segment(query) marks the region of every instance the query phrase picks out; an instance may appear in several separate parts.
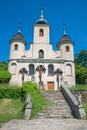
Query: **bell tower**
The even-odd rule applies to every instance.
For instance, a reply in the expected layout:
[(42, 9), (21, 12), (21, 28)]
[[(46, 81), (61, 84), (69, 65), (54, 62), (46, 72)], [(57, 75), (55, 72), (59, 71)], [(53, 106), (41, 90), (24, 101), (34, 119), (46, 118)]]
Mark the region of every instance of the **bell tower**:
[(50, 29), (50, 25), (46, 22), (48, 21), (44, 19), (43, 10), (43, 8), (41, 8), (41, 14), (40, 18), (36, 21), (36, 24), (34, 24), (34, 36), (33, 43), (37, 44), (38, 42), (38, 44), (43, 43), (49, 43), (49, 39)]
[(58, 49), (59, 47), (61, 58), (64, 59), (69, 60), (72, 61), (70, 60), (74, 61), (74, 54), (73, 50), (74, 42), (70, 39), (71, 38), (67, 36), (66, 31), (66, 26), (64, 26), (64, 34), (57, 44)]
[(14, 34), (13, 38), (9, 41), (10, 45), (10, 53), (9, 60), (21, 58), (21, 56), (25, 55), (24, 54), (26, 43), (26, 42), (23, 35), (21, 34), (20, 27), (18, 27), (18, 32), (15, 36)]

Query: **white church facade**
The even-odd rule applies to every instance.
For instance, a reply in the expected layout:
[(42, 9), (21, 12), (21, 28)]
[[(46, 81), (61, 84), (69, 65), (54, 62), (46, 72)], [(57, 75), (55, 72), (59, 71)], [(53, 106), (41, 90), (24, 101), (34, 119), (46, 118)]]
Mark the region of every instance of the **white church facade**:
[(66, 84), (70, 87), (71, 86), (75, 86), (75, 77), (74, 58), (74, 54), (73, 47), (74, 49), (74, 44), (71, 40), (66, 34), (66, 30), (64, 28), (64, 34), (57, 44), (58, 51), (57, 49), (56, 51), (52, 49), (52, 45), (50, 42), (50, 26), (44, 18), (43, 14), (43, 10), (41, 10), (41, 14), (40, 19), (36, 21), (36, 24), (34, 24), (34, 28), (33, 43), (31, 43), (29, 51), (25, 49), (26, 45), (26, 42), (23, 36), (20, 31), (19, 29), (18, 33), (10, 40), (10, 53), (9, 60), (8, 69), (11, 74), (11, 78), (10, 83), (11, 85), (15, 85), (22, 86), (22, 83), (26, 81), (30, 81), (35, 82), (37, 83), (39, 88), (41, 89), (50, 90), (58, 90), (58, 89), (62, 84)]

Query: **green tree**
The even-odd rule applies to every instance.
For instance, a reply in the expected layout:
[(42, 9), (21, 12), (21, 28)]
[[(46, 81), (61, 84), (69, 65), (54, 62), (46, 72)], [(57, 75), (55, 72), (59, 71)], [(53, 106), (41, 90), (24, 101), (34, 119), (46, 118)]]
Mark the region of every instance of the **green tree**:
[(11, 76), (11, 74), (6, 70), (0, 70), (0, 83), (6, 83), (10, 80)]
[(80, 50), (82, 51), (78, 54), (76, 54), (76, 59), (75, 60), (77, 64), (79, 63), (86, 67), (87, 67), (87, 50)]
[(79, 84), (85, 84), (85, 81), (87, 77), (87, 68), (85, 67), (81, 64), (77, 64), (75, 65), (76, 79), (76, 83)]
[(7, 70), (8, 68), (8, 64), (5, 62), (0, 62), (0, 70)]
[(76, 55), (75, 61), (75, 65), (76, 79), (76, 83), (79, 84), (85, 84), (85, 80), (87, 79), (87, 50), (81, 50), (81, 52), (77, 54)]
[(0, 83), (6, 83), (10, 80), (11, 76), (11, 75), (8, 71), (8, 64), (5, 62), (0, 62)]

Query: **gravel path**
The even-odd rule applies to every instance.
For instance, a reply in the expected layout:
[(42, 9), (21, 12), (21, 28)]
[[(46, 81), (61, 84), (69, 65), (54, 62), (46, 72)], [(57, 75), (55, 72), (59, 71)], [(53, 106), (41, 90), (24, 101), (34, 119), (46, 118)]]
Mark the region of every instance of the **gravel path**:
[(13, 120), (5, 124), (4, 123), (2, 128), (0, 128), (0, 130), (87, 130), (87, 121), (85, 120), (69, 119), (36, 119), (32, 120)]

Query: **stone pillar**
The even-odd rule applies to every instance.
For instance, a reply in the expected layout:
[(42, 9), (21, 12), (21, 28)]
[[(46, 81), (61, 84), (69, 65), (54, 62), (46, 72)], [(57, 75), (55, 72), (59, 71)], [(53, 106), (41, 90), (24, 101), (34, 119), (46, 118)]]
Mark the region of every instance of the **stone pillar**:
[(79, 91), (78, 93), (77, 91), (76, 98), (78, 103), (78, 107), (80, 115), (81, 120), (82, 119), (86, 119), (86, 116), (85, 111), (82, 105), (82, 96)]
[(25, 119), (28, 119), (26, 120), (30, 119), (32, 107), (31, 98), (30, 94), (29, 94), (27, 95), (26, 96), (26, 100), (25, 113)]

